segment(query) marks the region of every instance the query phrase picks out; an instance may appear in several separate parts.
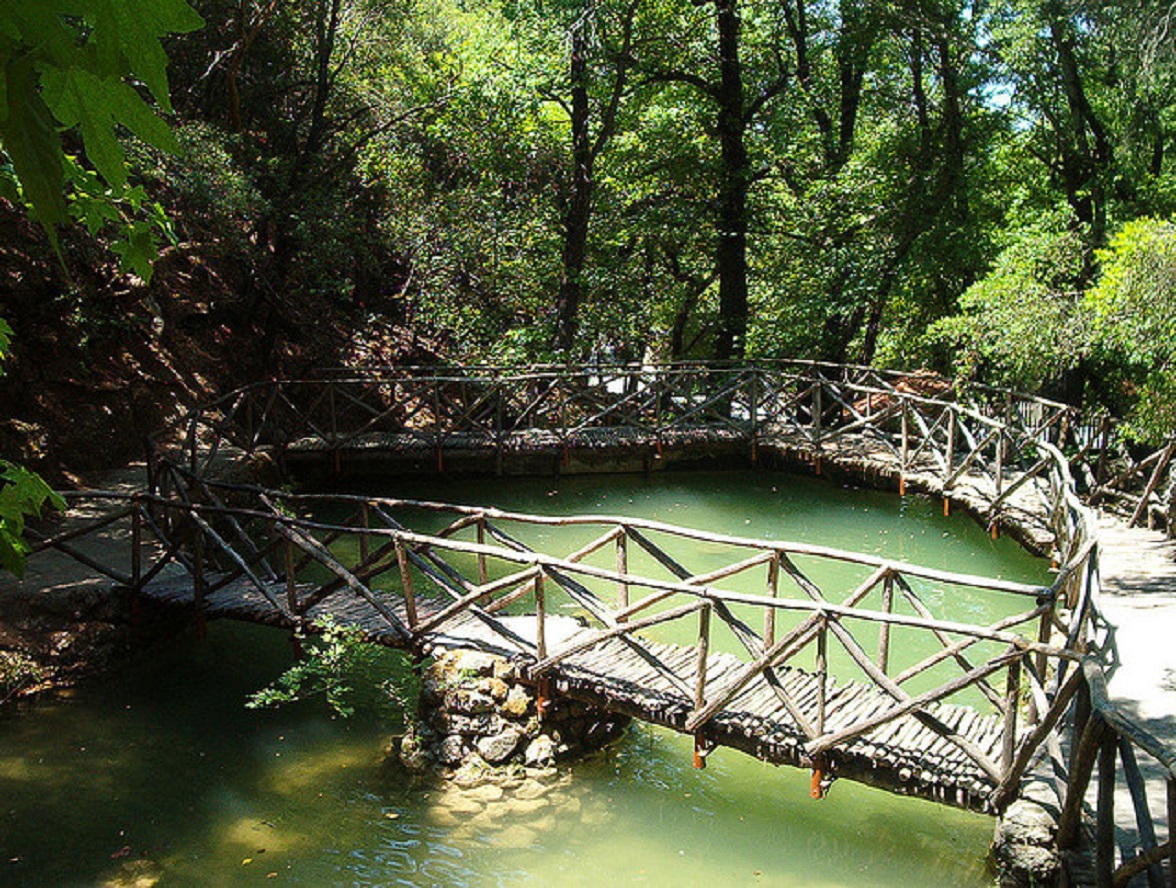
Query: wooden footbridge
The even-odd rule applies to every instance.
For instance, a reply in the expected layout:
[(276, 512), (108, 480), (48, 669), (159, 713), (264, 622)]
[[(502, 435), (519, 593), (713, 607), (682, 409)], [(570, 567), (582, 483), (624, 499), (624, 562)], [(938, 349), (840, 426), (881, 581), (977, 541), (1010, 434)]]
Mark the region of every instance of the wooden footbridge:
[[(150, 488), (101, 521), (132, 523), (129, 570), (91, 563), (145, 599), (194, 609), (200, 620), (222, 617), (295, 628), (327, 614), (360, 627), (371, 641), (421, 654), (440, 648), (473, 647), (514, 657), (543, 693), (569, 695), (695, 736), (696, 765), (717, 745), (736, 748), (770, 762), (813, 769), (815, 795), (840, 776), (974, 810), (1001, 811), (1016, 798), (1029, 772), (1056, 761), (1062, 847), (1078, 844), (1086, 789), (1098, 760), (1097, 841), (1100, 883), (1172, 866), (1172, 842), (1158, 842), (1143, 799), (1136, 807), (1140, 846), (1116, 862), (1112, 798), (1118, 773), (1140, 797), (1136, 753), (1152, 756), (1168, 770), (1169, 807), (1176, 803), (1172, 754), (1108, 703), (1094, 641), (1099, 582), (1092, 514), (1079, 500), (1063, 447), (1090, 455), (1106, 436), (1060, 404), (983, 389), (963, 395), (933, 378), (889, 376), (861, 368), (787, 364), (740, 367), (694, 365), (530, 372), (405, 370), (307, 382), (273, 382), (237, 391), (189, 416), (178, 444), (161, 437), (150, 454)], [(1058, 570), (1047, 587), (958, 574), (820, 546), (740, 537), (628, 517), (523, 515), (494, 509), (339, 494), (299, 494), (226, 480), (225, 464), (269, 462), (336, 472), (381, 458), (442, 470), (604, 469), (636, 451), (645, 462), (702, 456), (835, 464), (962, 501), (992, 525), (1009, 528), (1053, 556)], [(984, 626), (951, 618), (951, 602), (975, 594), (994, 602)], [(37, 543), (86, 558), (75, 544), (94, 524)]]

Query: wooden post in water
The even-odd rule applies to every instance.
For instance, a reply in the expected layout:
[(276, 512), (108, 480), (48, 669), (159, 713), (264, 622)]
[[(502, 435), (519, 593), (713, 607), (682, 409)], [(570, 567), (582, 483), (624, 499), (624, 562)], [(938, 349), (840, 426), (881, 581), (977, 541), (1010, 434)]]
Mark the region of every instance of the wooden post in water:
[[(695, 714), (699, 712), (707, 705), (705, 699), (710, 627), (712, 604), (708, 601), (699, 611), (699, 616), (694, 703)], [(705, 768), (706, 747), (701, 725), (695, 732), (695, 740), (693, 766), (697, 769)]]

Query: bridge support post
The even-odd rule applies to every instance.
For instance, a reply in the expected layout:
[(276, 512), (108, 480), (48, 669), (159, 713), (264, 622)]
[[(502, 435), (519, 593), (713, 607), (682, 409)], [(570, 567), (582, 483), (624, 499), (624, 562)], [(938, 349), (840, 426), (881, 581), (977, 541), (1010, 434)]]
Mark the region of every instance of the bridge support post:
[(694, 737), (693, 767), (698, 770), (703, 770), (706, 766), (706, 759), (711, 749), (711, 745), (705, 736), (702, 730), (695, 732)]

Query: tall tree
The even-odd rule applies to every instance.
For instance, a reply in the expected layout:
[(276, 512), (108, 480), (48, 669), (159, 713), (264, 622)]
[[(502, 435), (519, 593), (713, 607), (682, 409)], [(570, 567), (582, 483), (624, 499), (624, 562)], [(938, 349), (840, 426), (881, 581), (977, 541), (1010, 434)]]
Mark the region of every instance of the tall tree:
[(763, 54), (772, 61), (755, 72), (758, 76), (748, 85), (743, 57), (744, 41), (743, 18), (739, 0), (712, 0), (713, 20), (708, 34), (684, 58), (660, 57), (654, 51), (638, 62), (651, 82), (685, 84), (711, 107), (714, 137), (718, 144), (715, 226), (715, 266), (719, 287), (719, 308), (713, 354), (717, 360), (741, 359), (745, 354), (749, 316), (748, 249), (748, 197), (755, 175), (747, 145), (747, 134), (762, 114), (787, 86), (791, 73), (777, 52)]
[[(631, 0), (615, 12), (617, 37), (614, 45), (605, 31), (613, 24), (608, 10), (602, 10), (597, 0), (588, 0), (581, 5), (568, 33), (568, 89), (571, 100), (557, 99), (569, 116), (571, 136), (571, 166), (568, 189), (562, 212), (563, 234), (562, 264), (552, 345), (557, 352), (566, 353), (572, 349), (578, 326), (578, 316), (585, 292), (584, 278), (597, 162), (615, 133), (622, 100), (628, 88), (632, 63), (632, 43), (635, 18), (640, 0)], [(593, 86), (596, 82), (605, 85), (604, 93), (594, 101)]]

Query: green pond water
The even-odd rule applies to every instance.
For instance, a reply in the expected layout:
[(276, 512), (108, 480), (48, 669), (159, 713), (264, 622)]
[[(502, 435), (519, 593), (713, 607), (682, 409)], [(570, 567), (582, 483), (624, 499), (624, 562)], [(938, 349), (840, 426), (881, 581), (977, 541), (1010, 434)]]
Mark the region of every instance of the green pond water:
[[(243, 700), (291, 664), (291, 648), (283, 632), (215, 622), (205, 640), (183, 635), (115, 675), (60, 697), (0, 710), (0, 885), (160, 884), (445, 885), (986, 885), (993, 880), (984, 863), (992, 819), (839, 781), (824, 801), (809, 798), (809, 773), (766, 765), (733, 751), (717, 750), (702, 772), (691, 768), (691, 739), (639, 724), (616, 747), (567, 769), (542, 805), (525, 811), (493, 803), (469, 820), (446, 809), (443, 789), (413, 784), (383, 761), (387, 738), (401, 727), (386, 717), (333, 718), (319, 700), (272, 711), (246, 710)], [(862, 550), (934, 567), (1033, 582), (1047, 581), (1047, 566), (1007, 541), (993, 542), (967, 517), (942, 518), (938, 501), (845, 489), (811, 479), (768, 473), (725, 473), (496, 482), (398, 482), (382, 492), (555, 514), (628, 514), (758, 538), (788, 539)], [(948, 594), (929, 586), (918, 590), (940, 612), (958, 619), (992, 620), (1021, 608), (978, 592)], [(852, 589), (863, 571), (805, 564), (832, 591)], [(534, 533), (527, 542), (570, 552), (593, 531)], [(705, 570), (714, 553), (694, 544), (673, 554), (693, 570)], [(388, 653), (381, 666), (394, 677), (408, 674), (399, 655)]]

